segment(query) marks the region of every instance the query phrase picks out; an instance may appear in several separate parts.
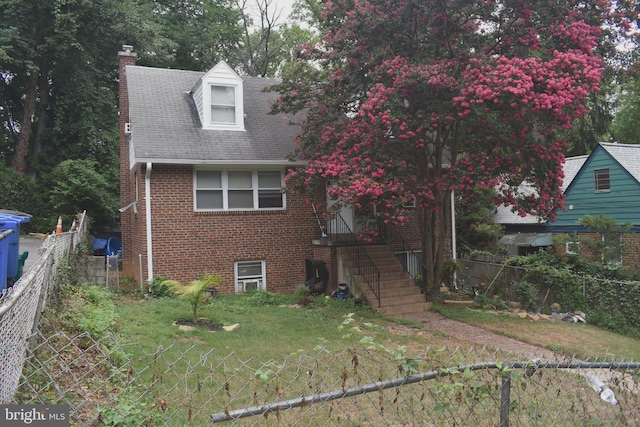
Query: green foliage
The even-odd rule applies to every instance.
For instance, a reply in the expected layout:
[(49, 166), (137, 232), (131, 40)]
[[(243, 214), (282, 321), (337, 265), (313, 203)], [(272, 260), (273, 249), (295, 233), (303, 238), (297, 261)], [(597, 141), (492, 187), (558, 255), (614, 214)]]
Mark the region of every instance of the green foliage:
[(57, 320), (62, 324), (55, 329), (63, 328), (78, 332), (88, 332), (93, 339), (98, 339), (106, 334), (115, 324), (118, 318), (117, 309), (113, 301), (113, 294), (109, 289), (96, 285), (85, 284), (81, 285), (63, 285), (58, 287), (57, 297), (64, 299), (64, 303), (55, 308), (58, 313)]
[(109, 186), (103, 176), (96, 171), (93, 162), (86, 160), (68, 160), (59, 164), (51, 173), (51, 180), (55, 183), (50, 194), (51, 204), (57, 213), (71, 215), (86, 210), (91, 213), (95, 226), (100, 227), (113, 225), (118, 206), (118, 200), (113, 193), (109, 191)]
[(3, 209), (7, 209), (21, 211), (27, 213), (32, 213), (35, 206), (32, 205), (33, 195), (35, 188), (34, 184), (24, 175), (14, 171), (0, 162), (0, 205)]
[(640, 117), (640, 78), (637, 76), (629, 76), (619, 87), (619, 93), (616, 100), (618, 108), (611, 127), (611, 131), (613, 140), (621, 143), (636, 144), (640, 142), (640, 122), (637, 117)]
[(483, 294), (481, 294), (474, 297), (474, 303), (479, 307), (483, 309), (494, 310), (501, 310), (507, 308), (506, 304), (500, 300), (495, 300)]
[(290, 296), (284, 296), (274, 293), (266, 291), (251, 291), (245, 293), (243, 298), (246, 304), (252, 307), (277, 306), (291, 301)]
[(470, 197), (460, 198), (456, 202), (456, 236), (460, 245), (465, 252), (476, 251), (480, 250), (485, 251), (494, 252), (498, 251), (497, 240), (504, 234), (504, 230), (502, 226), (493, 222), (492, 213), (495, 209), (495, 201), (496, 191), (492, 189), (474, 189)]
[(526, 309), (530, 309), (534, 307), (538, 303), (539, 299), (538, 297), (539, 291), (538, 287), (526, 281), (521, 281), (513, 284), (513, 289), (515, 300), (521, 304), (522, 308)]
[(570, 263), (563, 263), (548, 250), (530, 255), (510, 258), (509, 264), (525, 268), (523, 279), (527, 284), (515, 284), (521, 287), (523, 297), (528, 294), (524, 288), (529, 285), (540, 289), (551, 285), (551, 297), (548, 302), (558, 303), (565, 311), (585, 311), (589, 323), (621, 333), (633, 336), (640, 335), (640, 282), (623, 281), (626, 276), (624, 268), (615, 264), (604, 264), (592, 260), (576, 259)]
[(304, 306), (308, 306), (313, 300), (309, 287), (305, 284), (301, 284), (296, 287), (294, 291), (294, 295), (298, 302), (300, 304)]
[(194, 324), (198, 324), (198, 311), (200, 306), (210, 301), (211, 297), (208, 291), (212, 286), (221, 285), (221, 276), (214, 274), (209, 274), (205, 271), (199, 279), (192, 281), (187, 285), (182, 285), (181, 283), (174, 280), (166, 280), (160, 283), (164, 286), (166, 286), (182, 299), (186, 301), (191, 305), (192, 313), (192, 320)]
[(610, 217), (606, 217), (601, 213), (597, 216), (586, 215), (578, 220), (578, 223), (598, 235), (596, 237), (589, 235), (579, 236), (579, 242), (593, 255), (595, 259), (600, 259), (605, 264), (619, 262), (623, 251), (621, 236), (631, 228), (633, 224), (619, 224), (616, 219)]
[(154, 404), (148, 401), (148, 398), (144, 396), (143, 390), (137, 391), (132, 385), (117, 395), (116, 403), (114, 408), (98, 406), (98, 412), (100, 416), (101, 425), (122, 427), (136, 425), (152, 425), (156, 423), (157, 414), (153, 410)]
[(150, 294), (155, 297), (173, 297), (176, 295), (171, 286), (164, 283), (169, 279), (165, 276), (155, 276), (149, 285)]

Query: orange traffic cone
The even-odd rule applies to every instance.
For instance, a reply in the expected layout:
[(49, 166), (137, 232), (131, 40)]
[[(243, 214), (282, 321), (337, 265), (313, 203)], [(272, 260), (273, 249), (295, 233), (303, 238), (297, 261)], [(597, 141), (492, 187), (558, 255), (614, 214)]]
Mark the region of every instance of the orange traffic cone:
[(61, 234), (63, 232), (62, 227), (62, 216), (59, 216), (56, 229), (56, 234)]
[(73, 220), (70, 230), (72, 232), (76, 231), (77, 224), (76, 223), (76, 219), (74, 216)]

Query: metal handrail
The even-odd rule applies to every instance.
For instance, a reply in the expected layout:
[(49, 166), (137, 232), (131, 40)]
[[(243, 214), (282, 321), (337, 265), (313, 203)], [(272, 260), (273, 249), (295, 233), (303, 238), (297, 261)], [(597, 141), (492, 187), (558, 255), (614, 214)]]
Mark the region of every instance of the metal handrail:
[[(381, 237), (384, 239), (386, 245), (390, 247), (395, 255), (399, 253), (403, 254), (402, 258), (398, 257), (405, 270), (416, 283), (424, 279), (428, 270), (421, 257), (404, 239), (396, 227), (392, 225), (381, 223), (379, 227)], [(421, 274), (421, 278), (417, 277)]]
[(381, 274), (374, 262), (368, 255), (361, 242), (340, 214), (336, 212), (333, 226), (328, 231), (327, 237), (332, 241), (345, 243), (345, 249), (350, 259), (356, 263), (356, 267), (359, 275), (363, 277), (369, 288), (373, 293), (380, 308), (381, 304), (381, 299), (380, 280)]

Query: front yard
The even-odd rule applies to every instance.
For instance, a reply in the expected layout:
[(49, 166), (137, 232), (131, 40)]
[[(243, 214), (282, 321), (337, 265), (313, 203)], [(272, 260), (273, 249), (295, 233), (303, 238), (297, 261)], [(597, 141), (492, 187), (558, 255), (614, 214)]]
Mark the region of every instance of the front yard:
[[(638, 393), (616, 386), (617, 408), (601, 401), (585, 381), (581, 370), (542, 369), (532, 376), (528, 370), (510, 369), (502, 363), (528, 362), (525, 356), (485, 349), (470, 341), (455, 340), (445, 331), (425, 328), (420, 322), (387, 319), (365, 306), (356, 306), (353, 300), (337, 301), (319, 297), (302, 301), (296, 295), (276, 295), (263, 292), (217, 297), (200, 308), (199, 316), (223, 325), (240, 325), (234, 331), (181, 330), (173, 321), (190, 318), (191, 310), (187, 302), (176, 298), (151, 298), (129, 293), (110, 293), (99, 287), (85, 285), (67, 288), (64, 304), (43, 325), (44, 339), (34, 351), (42, 365), (33, 364), (28, 370), (29, 378), (19, 397), (23, 401), (71, 403), (73, 421), (78, 425), (207, 425), (211, 420), (255, 408), (260, 414), (266, 405), (283, 405), (270, 414), (238, 420), (240, 425), (335, 425), (408, 424), (418, 421), (433, 425), (469, 424), (496, 425), (499, 417), (505, 374), (511, 379), (511, 425), (529, 425), (543, 421), (548, 425), (572, 425), (577, 419), (621, 423), (638, 414)], [(535, 323), (500, 315), (464, 310), (445, 310), (445, 315), (488, 327), (541, 346), (595, 356), (620, 359), (637, 353), (637, 342), (585, 325)], [(439, 372), (430, 379), (382, 390), (382, 384), (433, 371)], [(637, 370), (623, 374), (626, 381), (637, 377)], [(312, 405), (304, 401), (315, 396), (322, 401)], [(341, 394), (355, 390), (354, 396), (347, 398)], [(599, 336), (602, 347), (594, 347)], [(291, 409), (298, 398), (299, 409)], [(566, 408), (574, 408), (568, 419)], [(479, 370), (463, 367), (477, 365)]]

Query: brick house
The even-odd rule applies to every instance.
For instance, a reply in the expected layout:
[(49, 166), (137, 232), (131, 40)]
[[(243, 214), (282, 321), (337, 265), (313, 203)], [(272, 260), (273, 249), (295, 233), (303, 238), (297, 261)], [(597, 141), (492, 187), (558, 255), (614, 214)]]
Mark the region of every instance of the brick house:
[(277, 94), (263, 92), (264, 88), (275, 83), (272, 79), (245, 77), (241, 78), (222, 61), (207, 73), (136, 66), (136, 54), (126, 45), (119, 58), (121, 212), (124, 273), (146, 282), (157, 276), (165, 276), (184, 282), (196, 279), (204, 270), (222, 275), (221, 292), (233, 292), (248, 289), (291, 290), (305, 280), (305, 259), (314, 258), (310, 243), (318, 226), (304, 197), (282, 191), (286, 169), (303, 164), (287, 161), (287, 155), (293, 148), (297, 128), (288, 125), (286, 117), (268, 115), (270, 102)]
[[(365, 299), (370, 300), (357, 282), (362, 275), (357, 271), (351, 271), (350, 251), (341, 251), (346, 247), (354, 248), (353, 241), (344, 242), (335, 236), (345, 236), (344, 230), (356, 230), (356, 213), (345, 207), (336, 218), (322, 219), (328, 200), (320, 193), (315, 203), (309, 203), (307, 196), (284, 190), (286, 170), (306, 164), (287, 159), (294, 146), (298, 128), (289, 124), (287, 116), (269, 114), (271, 103), (279, 95), (263, 90), (278, 80), (237, 75), (226, 63), (220, 62), (207, 72), (161, 69), (135, 65), (137, 57), (131, 46), (124, 46), (119, 55), (119, 97), (121, 217), (123, 272), (144, 283), (158, 276), (166, 276), (184, 283), (197, 278), (204, 270), (222, 275), (222, 284), (217, 290), (228, 293), (257, 289), (278, 292), (291, 291), (309, 278), (309, 261), (322, 261), (329, 273), (328, 290), (344, 282)], [(405, 250), (394, 250), (391, 245), (379, 244), (377, 250), (387, 253), (400, 268), (403, 281), (410, 254)], [(375, 287), (378, 306), (394, 304), (406, 305), (407, 301), (381, 302), (380, 282), (387, 280), (378, 278)], [(407, 226), (407, 234), (415, 239), (416, 233)], [(412, 295), (417, 288), (411, 279), (411, 290)]]

